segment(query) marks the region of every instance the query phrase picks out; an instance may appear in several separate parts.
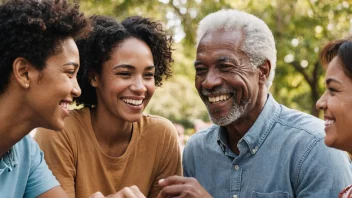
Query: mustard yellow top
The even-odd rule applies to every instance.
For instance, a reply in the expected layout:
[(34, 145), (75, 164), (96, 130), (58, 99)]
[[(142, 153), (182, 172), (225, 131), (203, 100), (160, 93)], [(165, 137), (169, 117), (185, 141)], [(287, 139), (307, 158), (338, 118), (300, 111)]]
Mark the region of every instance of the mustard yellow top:
[(89, 197), (93, 193), (99, 191), (106, 195), (115, 193), (124, 187), (134, 185), (138, 186), (142, 193), (148, 197), (156, 197), (161, 189), (158, 185), (158, 180), (173, 175), (182, 175), (180, 151), (178, 143), (176, 129), (170, 121), (161, 117), (149, 115), (143, 115), (140, 121), (133, 124), (133, 132), (131, 140), (124, 154), (119, 157), (112, 157), (105, 154), (101, 149), (96, 138), (92, 127), (89, 108), (72, 111), (69, 117), (65, 119), (65, 126), (63, 132), (57, 132), (45, 129), (38, 129), (35, 138), (45, 155), (45, 159), (49, 167), (57, 178), (64, 190), (68, 193), (70, 197), (85, 198)]

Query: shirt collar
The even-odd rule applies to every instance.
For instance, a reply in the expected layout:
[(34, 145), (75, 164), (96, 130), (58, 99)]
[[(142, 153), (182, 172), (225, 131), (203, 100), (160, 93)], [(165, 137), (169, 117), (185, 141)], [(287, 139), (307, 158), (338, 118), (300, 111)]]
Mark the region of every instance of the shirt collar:
[(225, 127), (220, 126), (218, 130), (218, 133), (217, 142), (224, 153), (225, 153), (227, 145), (227, 136)]
[[(256, 154), (262, 144), (270, 131), (270, 130), (276, 119), (279, 115), (281, 109), (279, 104), (275, 100), (269, 92), (267, 100), (261, 112), (255, 122), (245, 135), (239, 142), (238, 144), (242, 144), (242, 142), (245, 142), (249, 149), (252, 154)], [(223, 152), (225, 152), (227, 147), (227, 136), (225, 127), (219, 127), (217, 141), (219, 145)]]
[(269, 93), (265, 104), (263, 109), (259, 115), (255, 122), (242, 139), (246, 142), (249, 148), (251, 153), (254, 154), (260, 149), (260, 147), (265, 140), (270, 131), (270, 130), (277, 119), (281, 111), (281, 107), (280, 106), (275, 100), (270, 93)]
[(16, 149), (16, 145), (14, 145), (0, 160), (0, 176), (6, 169), (8, 172), (12, 171), (12, 169), (18, 165), (18, 158)]

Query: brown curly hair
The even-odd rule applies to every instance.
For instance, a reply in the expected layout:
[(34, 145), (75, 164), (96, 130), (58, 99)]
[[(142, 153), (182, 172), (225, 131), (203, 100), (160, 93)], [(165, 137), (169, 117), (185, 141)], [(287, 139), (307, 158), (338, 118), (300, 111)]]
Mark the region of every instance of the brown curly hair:
[(172, 54), (172, 50), (173, 38), (164, 31), (161, 23), (144, 17), (136, 16), (128, 17), (120, 23), (114, 19), (104, 16), (99, 16), (95, 15), (90, 18), (93, 28), (88, 37), (77, 41), (77, 45), (80, 53), (81, 68), (78, 73), (79, 83), (82, 90), (82, 94), (76, 101), (77, 105), (82, 104), (87, 107), (92, 107), (96, 105), (97, 101), (96, 91), (90, 84), (90, 80), (88, 75), (88, 71), (92, 71), (100, 73), (102, 68), (103, 63), (109, 60), (114, 50), (124, 41), (131, 38), (136, 38), (146, 43), (151, 50), (155, 67), (155, 86), (161, 86), (163, 78), (168, 78), (172, 76), (171, 63), (173, 63)]
[(67, 0), (45, 0), (41, 1), (35, 0), (5, 0), (0, 5), (0, 60), (0, 93), (3, 94), (8, 85), (10, 76), (12, 72), (12, 62), (18, 57), (23, 57), (39, 70), (44, 70), (47, 58), (60, 52), (61, 48), (61, 43), (68, 38), (76, 39), (80, 36), (84, 35), (89, 29), (89, 22), (79, 10), (79, 6), (76, 4), (70, 5)]

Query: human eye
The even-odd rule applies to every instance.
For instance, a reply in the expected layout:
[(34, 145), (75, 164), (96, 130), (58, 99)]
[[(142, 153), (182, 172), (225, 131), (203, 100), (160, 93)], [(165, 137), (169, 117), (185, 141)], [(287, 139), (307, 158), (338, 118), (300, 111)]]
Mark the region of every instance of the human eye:
[(70, 78), (74, 77), (76, 72), (74, 69), (70, 69), (66, 71), (67, 76)]
[(207, 69), (208, 68), (202, 65), (197, 65), (195, 66), (196, 74), (196, 75), (200, 75), (206, 73)]
[(219, 64), (218, 67), (220, 71), (228, 72), (230, 70), (234, 68), (234, 66), (229, 64)]
[(329, 94), (333, 96), (334, 95), (339, 91), (334, 88), (330, 87), (328, 87), (327, 89), (329, 93)]
[(131, 73), (126, 71), (119, 71), (121, 72), (116, 72), (116, 74), (115, 75), (123, 77), (130, 77), (131, 75)]
[(155, 74), (154, 72), (148, 72), (143, 75), (147, 78), (154, 78)]

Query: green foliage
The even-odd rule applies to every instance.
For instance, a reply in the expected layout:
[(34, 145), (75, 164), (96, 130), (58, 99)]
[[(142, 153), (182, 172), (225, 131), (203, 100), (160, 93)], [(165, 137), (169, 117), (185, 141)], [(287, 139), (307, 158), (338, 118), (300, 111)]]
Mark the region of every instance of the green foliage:
[(164, 83), (162, 87), (158, 88), (157, 89), (152, 99), (148, 105), (147, 110), (149, 113), (159, 115), (167, 118), (176, 123), (180, 123), (187, 128), (193, 128), (193, 123), (197, 118), (208, 121), (208, 115), (204, 105), (197, 93), (193, 85), (193, 81), (186, 77), (182, 75), (176, 75), (170, 80)]
[(195, 58), (195, 40), (197, 24), (205, 15), (223, 8), (234, 8), (252, 13), (262, 19), (269, 25), (275, 36), (278, 54), (276, 77), (271, 91), (276, 99), (287, 106), (313, 114), (318, 115), (314, 107), (316, 101), (324, 89), (323, 84), (323, 76), (324, 72), (319, 62), (318, 54), (323, 45), (331, 40), (347, 36), (351, 30), (352, 16), (352, 1), (336, 0), (251, 0), (246, 1), (240, 0), (150, 0), (80, 0), (81, 7), (88, 14), (103, 14), (114, 16), (120, 20), (130, 15), (140, 15), (153, 18), (162, 21), (166, 28), (171, 31), (176, 40), (174, 55), (174, 76), (164, 83), (163, 87), (157, 90), (147, 109), (151, 113), (164, 116), (175, 122), (180, 122), (189, 126), (197, 118), (207, 119), (207, 112), (194, 87), (194, 75), (193, 62)]

